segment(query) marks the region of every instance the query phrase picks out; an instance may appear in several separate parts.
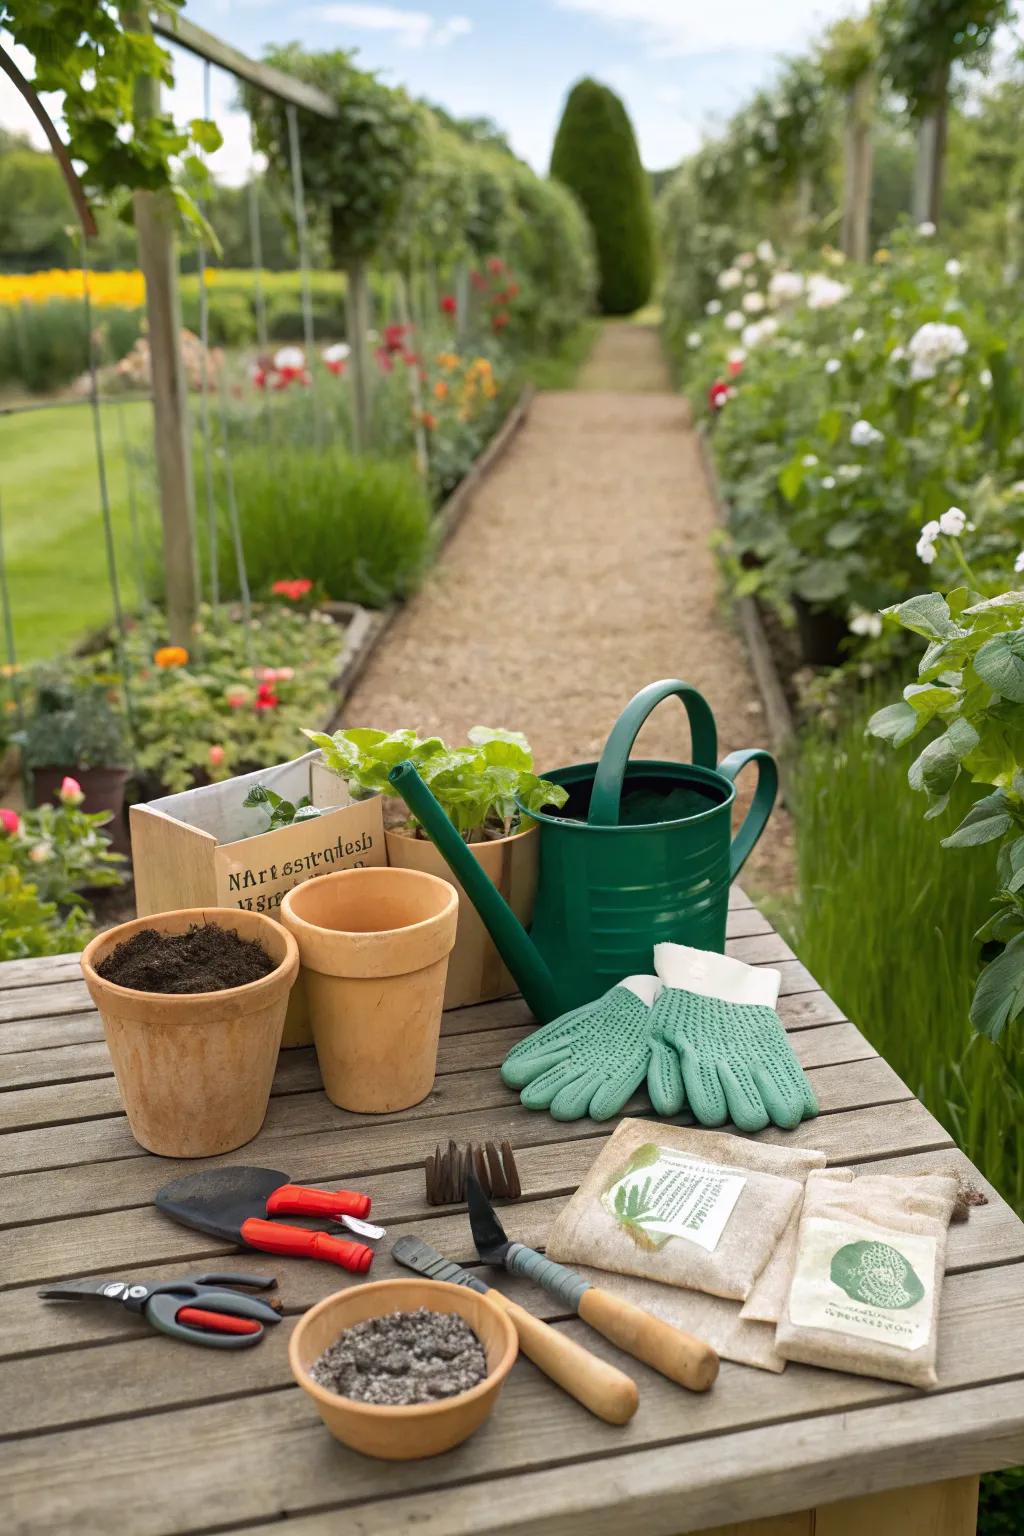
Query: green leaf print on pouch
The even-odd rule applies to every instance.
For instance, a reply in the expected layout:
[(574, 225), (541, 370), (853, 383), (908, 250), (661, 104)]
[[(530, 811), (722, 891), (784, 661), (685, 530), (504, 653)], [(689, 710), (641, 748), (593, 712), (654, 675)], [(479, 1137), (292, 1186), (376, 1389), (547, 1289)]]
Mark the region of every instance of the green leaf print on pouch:
[(864, 1240), (848, 1244), (836, 1251), (831, 1261), (830, 1278), (852, 1299), (875, 1307), (893, 1310), (905, 1309), (914, 1305), (925, 1295), (925, 1288), (912, 1266), (897, 1249), (884, 1242)]
[(615, 1214), (622, 1225), (643, 1231), (645, 1218), (650, 1214), (651, 1208), (649, 1197), (653, 1180), (647, 1178), (643, 1183), (630, 1186), (620, 1185), (616, 1192), (614, 1200)]

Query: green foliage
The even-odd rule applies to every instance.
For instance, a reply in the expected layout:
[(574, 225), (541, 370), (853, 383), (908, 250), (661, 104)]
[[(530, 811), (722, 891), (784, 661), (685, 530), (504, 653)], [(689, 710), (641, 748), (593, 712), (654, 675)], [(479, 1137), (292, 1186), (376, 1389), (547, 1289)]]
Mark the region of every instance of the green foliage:
[(995, 1040), (1024, 1010), (1024, 592), (1007, 592), (977, 601), (978, 593), (964, 586), (944, 597), (938, 592), (927, 593), (888, 611), (898, 624), (928, 642), (918, 669), (918, 683), (906, 686), (902, 701), (873, 714), (868, 729), (898, 747), (929, 729), (929, 740), (907, 769), (910, 787), (927, 795), (926, 820), (943, 814), (962, 775), (993, 790), (972, 805), (958, 826), (942, 840), (943, 848), (962, 849), (997, 844), (993, 865), (999, 888), (994, 911), (975, 936), (982, 942), (1005, 946), (981, 974), (971, 1008), (971, 1020), (977, 1030)]
[(252, 786), (242, 803), (245, 808), (264, 807), (268, 816), (267, 831), (318, 818), (322, 812), (313, 805), (309, 796), (303, 796), (296, 803), (287, 800), (275, 791), (261, 784)]
[(113, 851), (102, 829), (111, 819), (110, 812), (84, 813), (71, 797), (62, 797), (57, 804), (45, 804), (21, 813), (18, 830), (14, 834), (0, 833), (0, 837), (24, 881), (33, 883), (40, 901), (55, 904), (62, 910), (78, 908), (91, 917), (91, 909), (85, 893), (123, 884), (127, 861), (123, 855)]
[(540, 180), (525, 167), (513, 161), (511, 185), (515, 214), (503, 248), (522, 289), (514, 304), (517, 322), (514, 340), (525, 349), (537, 351), (558, 346), (593, 310), (598, 286), (598, 268), (593, 235), (585, 213), (572, 192), (555, 180)]
[(916, 749), (905, 745), (893, 753), (865, 732), (868, 704), (833, 729), (823, 722), (805, 734), (791, 783), (798, 863), (799, 905), (783, 917), (787, 936), (816, 978), (1011, 1203), (1024, 1212), (1024, 1045), (1006, 1036), (997, 1043), (972, 1033), (968, 1017), (979, 964), (979, 947), (973, 935), (990, 910), (993, 857), (987, 846), (944, 852), (938, 839), (954, 830), (974, 801), (963, 777), (953, 788), (949, 807), (933, 822), (926, 822), (905, 787), (905, 776)]
[[(305, 194), (310, 208), (326, 217), (331, 254), (336, 265), (344, 267), (375, 257), (395, 233), (424, 152), (424, 109), (411, 101), (404, 91), (383, 85), (374, 74), (357, 69), (346, 51), (306, 54), (297, 43), (268, 50), (266, 58), (273, 66), (324, 91), (337, 103), (337, 116), (330, 119), (299, 111), (298, 125)], [(243, 86), (243, 100), (254, 121), (257, 140), (279, 181), (290, 182), (291, 168), (285, 104), (254, 87)]]
[[(89, 333), (84, 306), (76, 300), (54, 298), (42, 303), (0, 304), (0, 386), (23, 387), (34, 393), (45, 393), (67, 386), (86, 371), (88, 364)], [(93, 312), (94, 331), (98, 340), (97, 362), (116, 362), (129, 351), (143, 329), (143, 310), (106, 306)]]
[(41, 901), (34, 882), (25, 878), (13, 852), (10, 838), (0, 835), (0, 962), (69, 952), (82, 948), (92, 936), (90, 924), (79, 908), (62, 915), (54, 903)]
[[(287, 440), (283, 439), (232, 447), (232, 470), (250, 582), (255, 592), (267, 591), (274, 580), (312, 575), (328, 597), (380, 606), (410, 593), (417, 585), (432, 553), (431, 510), (427, 495), (411, 461), (395, 462), (369, 456), (354, 457), (337, 444), (321, 448)], [(237, 578), (229, 525), (221, 511), (219, 560), (222, 583), (229, 596), (237, 596)], [(215, 463), (215, 493), (219, 508), (226, 507), (223, 460)], [(197, 497), (203, 506), (202, 470), (197, 462)], [(296, 407), (310, 415), (310, 400), (296, 396)], [(203, 560), (208, 565), (209, 552), (203, 544)]]
[(131, 755), (123, 714), (117, 699), (111, 695), (110, 681), (95, 683), (89, 676), (86, 665), (66, 663), (39, 668), (30, 679), (31, 697), (27, 721), (18, 738), (26, 765), (30, 768), (52, 766), (80, 769), (122, 767), (130, 763)]
[[(307, 730), (304, 734), (322, 751), (327, 767), (344, 779), (354, 799), (374, 794), (392, 794), (387, 774), (400, 762), (411, 761), (467, 843), (510, 835), (522, 829), (518, 801), (531, 811), (564, 804), (568, 793), (559, 786), (535, 776), (530, 745), (521, 733), (476, 726), (468, 732), (469, 746), (450, 748), (439, 737), (421, 738), (411, 728), (390, 732), (367, 728), (343, 729), (332, 736)], [(410, 829), (418, 825), (413, 818), (409, 820)]]
[(610, 89), (591, 79), (582, 79), (570, 91), (555, 138), (551, 163), (551, 176), (566, 185), (579, 198), (594, 232), (600, 276), (598, 296), (603, 313), (628, 315), (649, 299), (654, 275), (654, 242), (650, 187), (639, 156), (633, 130), (622, 102)]
[(1008, 0), (886, 0), (879, 11), (883, 68), (894, 89), (905, 98), (912, 116), (920, 116), (937, 106), (946, 95), (950, 66), (957, 63), (973, 68), (984, 63), (990, 52), (994, 30), (1012, 16), (1013, 8)]
[(38, 152), (26, 143), (6, 148), (0, 144), (0, 248), (6, 261), (42, 266), (73, 262), (73, 244), (66, 233), (71, 215), (67, 185), (53, 155)]

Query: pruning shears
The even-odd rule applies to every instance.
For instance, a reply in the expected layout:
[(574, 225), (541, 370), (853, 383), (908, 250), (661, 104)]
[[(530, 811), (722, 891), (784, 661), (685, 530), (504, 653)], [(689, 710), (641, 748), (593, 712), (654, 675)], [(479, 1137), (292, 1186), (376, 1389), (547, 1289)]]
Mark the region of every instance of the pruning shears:
[(265, 1291), (276, 1285), (276, 1279), (258, 1275), (225, 1272), (204, 1274), (162, 1282), (89, 1278), (48, 1287), (37, 1292), (40, 1298), (73, 1301), (103, 1301), (124, 1306), (130, 1312), (141, 1314), (154, 1329), (186, 1342), (221, 1349), (245, 1348), (261, 1341), (267, 1324), (280, 1322), (280, 1314), (270, 1302), (244, 1293), (236, 1287)]

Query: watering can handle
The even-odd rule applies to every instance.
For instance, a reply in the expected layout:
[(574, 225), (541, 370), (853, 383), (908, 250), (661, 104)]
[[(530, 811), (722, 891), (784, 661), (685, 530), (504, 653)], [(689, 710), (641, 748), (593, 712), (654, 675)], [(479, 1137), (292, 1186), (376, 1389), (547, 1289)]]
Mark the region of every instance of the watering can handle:
[(731, 844), (729, 880), (734, 880), (743, 866), (765, 827), (774, 804), (778, 786), (778, 772), (774, 758), (764, 749), (741, 749), (730, 754), (718, 765), (718, 772), (733, 783), (741, 770), (750, 762), (756, 761), (758, 765), (758, 781), (752, 802), (743, 822)]
[(588, 818), (590, 826), (616, 826), (619, 822), (621, 792), (631, 750), (640, 729), (654, 709), (665, 700), (674, 696), (681, 700), (688, 715), (692, 740), (692, 756), (695, 764), (714, 769), (717, 755), (717, 734), (713, 715), (705, 699), (692, 685), (677, 679), (665, 679), (649, 685), (636, 694), (625, 707), (613, 726), (601, 755), (595, 774)]

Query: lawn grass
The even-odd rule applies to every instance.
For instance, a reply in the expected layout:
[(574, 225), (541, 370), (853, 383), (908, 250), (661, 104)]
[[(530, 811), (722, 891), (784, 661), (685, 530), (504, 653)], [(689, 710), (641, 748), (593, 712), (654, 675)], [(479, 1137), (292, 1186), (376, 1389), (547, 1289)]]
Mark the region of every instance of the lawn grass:
[(863, 733), (867, 707), (836, 735), (815, 732), (805, 738), (791, 788), (798, 847), (799, 900), (793, 909), (776, 915), (803, 962), (1011, 1204), (1024, 1213), (1024, 1044), (1014, 1030), (997, 1045), (973, 1033), (967, 1017), (980, 959), (972, 935), (987, 914), (994, 886), (992, 849), (943, 850), (938, 841), (956, 825), (969, 799), (967, 787), (943, 817), (925, 822), (926, 801), (906, 785), (906, 768), (921, 743), (898, 754)]
[[(86, 405), (67, 405), (0, 418), (0, 504), (16, 643), (19, 662), (53, 656), (111, 618), (112, 608), (105, 553), (92, 414)], [(147, 402), (127, 401), (102, 407), (104, 449), (123, 601), (129, 607), (137, 607), (125, 456), (122, 448), (120, 421), (133, 458), (136, 502), (142, 522), (152, 531), (155, 516), (151, 470), (151, 408)]]

